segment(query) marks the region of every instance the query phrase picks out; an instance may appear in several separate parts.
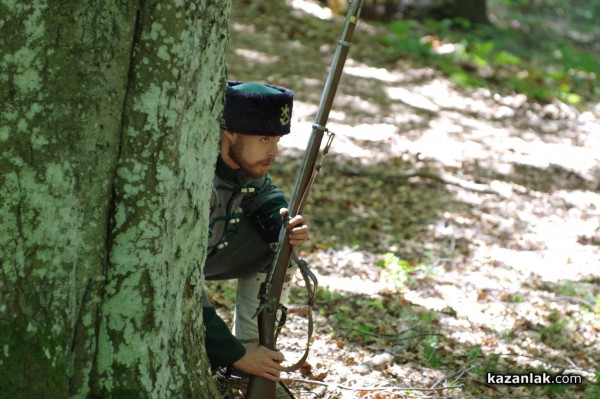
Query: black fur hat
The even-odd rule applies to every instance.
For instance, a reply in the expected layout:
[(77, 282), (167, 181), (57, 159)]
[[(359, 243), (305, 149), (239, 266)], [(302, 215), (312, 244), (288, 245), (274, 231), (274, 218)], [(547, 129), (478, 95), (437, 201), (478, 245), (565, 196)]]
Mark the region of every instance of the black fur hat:
[(270, 136), (281, 136), (289, 133), (292, 112), (294, 91), (281, 87), (253, 82), (228, 81), (226, 87), (226, 95), (223, 119), (224, 119), (223, 128), (232, 132), (251, 135)]

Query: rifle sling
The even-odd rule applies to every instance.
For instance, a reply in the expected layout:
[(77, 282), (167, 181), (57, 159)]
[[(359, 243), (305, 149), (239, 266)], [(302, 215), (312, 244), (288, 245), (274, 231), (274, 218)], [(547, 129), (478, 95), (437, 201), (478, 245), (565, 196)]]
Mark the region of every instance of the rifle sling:
[(283, 371), (288, 372), (292, 372), (297, 370), (304, 365), (309, 354), (311, 338), (313, 333), (313, 321), (312, 310), (316, 297), (318, 282), (316, 277), (313, 272), (309, 269), (308, 264), (305, 260), (298, 259), (295, 253), (291, 256), (298, 265), (303, 278), (305, 282), (305, 284), (308, 294), (308, 313), (307, 344), (303, 356), (295, 363), (289, 366), (283, 368)]

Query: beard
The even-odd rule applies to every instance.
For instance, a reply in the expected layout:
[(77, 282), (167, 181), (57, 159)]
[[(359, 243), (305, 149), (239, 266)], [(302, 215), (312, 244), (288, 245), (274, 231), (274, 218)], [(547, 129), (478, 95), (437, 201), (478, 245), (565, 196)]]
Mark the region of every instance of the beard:
[(267, 173), (269, 165), (274, 162), (275, 158), (274, 157), (270, 157), (254, 162), (250, 162), (246, 160), (242, 154), (243, 146), (239, 141), (230, 147), (228, 153), (229, 157), (237, 163), (241, 168), (244, 173), (249, 177), (253, 179), (259, 179), (265, 176)]

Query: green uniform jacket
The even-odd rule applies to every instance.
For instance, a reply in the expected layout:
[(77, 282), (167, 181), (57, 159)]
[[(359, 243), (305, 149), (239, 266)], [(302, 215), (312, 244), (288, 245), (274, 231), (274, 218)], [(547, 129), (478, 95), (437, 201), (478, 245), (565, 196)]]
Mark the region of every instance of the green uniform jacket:
[[(229, 240), (237, 231), (236, 224), (241, 216), (239, 211), (255, 228), (267, 244), (277, 241), (282, 222), (279, 210), (287, 205), (284, 192), (271, 183), (269, 175), (259, 179), (249, 179), (242, 174), (226, 165), (219, 155), (217, 163), (210, 206), (208, 257), (221, 249), (236, 250), (227, 246)], [(206, 349), (213, 369), (231, 365), (245, 354), (245, 348), (230, 331), (228, 326), (217, 314), (213, 306), (206, 300), (203, 304), (203, 316), (206, 329)], [(231, 265), (222, 265), (226, 268)]]
[(203, 318), (206, 331), (206, 349), (212, 368), (216, 369), (220, 367), (229, 366), (245, 355), (245, 347), (231, 333), (225, 322), (217, 315), (214, 307), (203, 307)]

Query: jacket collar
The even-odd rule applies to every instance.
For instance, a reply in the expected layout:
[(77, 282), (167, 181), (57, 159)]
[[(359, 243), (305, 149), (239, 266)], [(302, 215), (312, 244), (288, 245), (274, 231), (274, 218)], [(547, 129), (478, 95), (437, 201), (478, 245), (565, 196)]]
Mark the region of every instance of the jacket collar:
[(222, 157), (219, 153), (217, 160), (216, 169), (215, 173), (220, 179), (225, 181), (231, 184), (244, 185), (248, 184), (251, 179), (250, 179), (242, 169), (234, 169), (227, 165), (222, 158)]

